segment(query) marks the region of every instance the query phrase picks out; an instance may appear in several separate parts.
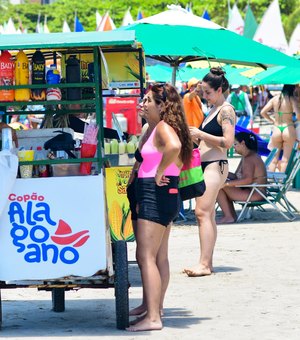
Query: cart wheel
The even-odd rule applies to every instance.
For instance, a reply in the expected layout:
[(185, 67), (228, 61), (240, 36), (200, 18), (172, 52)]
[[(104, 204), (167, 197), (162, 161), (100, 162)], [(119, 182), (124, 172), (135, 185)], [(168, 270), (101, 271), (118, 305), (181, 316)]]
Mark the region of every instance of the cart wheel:
[(114, 251), (115, 276), (115, 280), (114, 284), (115, 288), (116, 314), (116, 321), (118, 329), (124, 329), (129, 326), (129, 307), (128, 290), (129, 286), (128, 277), (127, 247), (126, 241), (117, 241), (113, 243)]
[(52, 310), (55, 312), (64, 312), (65, 310), (65, 292), (64, 288), (53, 288), (52, 291)]

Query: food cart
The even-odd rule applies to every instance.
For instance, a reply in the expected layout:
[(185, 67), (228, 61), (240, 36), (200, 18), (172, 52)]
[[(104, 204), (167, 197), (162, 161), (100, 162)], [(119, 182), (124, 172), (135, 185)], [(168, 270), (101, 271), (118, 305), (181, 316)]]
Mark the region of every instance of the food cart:
[[(98, 136), (97, 152), (94, 157), (86, 158), (50, 159), (20, 162), (20, 165), (46, 165), (50, 166), (73, 165), (90, 162), (96, 166), (94, 175), (35, 178), (18, 178), (7, 199), (7, 205), (0, 217), (0, 327), (2, 322), (1, 297), (1, 289), (35, 287), (39, 290), (51, 291), (53, 311), (62, 312), (65, 308), (65, 291), (80, 288), (115, 288), (116, 320), (117, 328), (124, 329), (128, 324), (129, 319), (128, 304), (128, 270), (126, 241), (119, 238), (112, 242), (108, 219), (105, 186), (105, 167), (103, 125), (103, 89), (115, 89), (118, 96), (122, 96), (120, 89), (138, 89), (136, 96), (143, 95), (144, 79), (144, 57), (142, 48), (135, 40), (134, 32), (110, 32), (66, 33), (13, 35), (1, 36), (0, 43), (0, 51), (8, 50), (12, 53), (23, 49), (29, 60), (36, 49), (40, 49), (46, 58), (52, 58), (61, 62), (62, 79), (64, 63), (68, 55), (78, 55), (81, 62), (81, 81), (76, 83), (59, 83), (54, 86), (64, 91), (71, 88), (89, 89), (84, 97), (76, 100), (62, 99), (49, 101), (36, 98), (30, 105), (42, 105), (46, 110), (40, 113), (49, 115), (60, 112), (71, 114), (82, 112), (95, 113), (97, 124), (100, 128)], [(19, 115), (24, 114), (23, 108), (28, 105), (29, 101), (7, 102), (1, 101), (0, 110), (5, 112), (4, 119), (12, 114)], [(48, 88), (53, 86), (49, 84), (31, 85), (1, 85), (0, 90)], [(86, 77), (83, 84), (83, 75), (91, 64), (94, 71), (92, 77)], [(15, 107), (13, 113), (6, 109)]]

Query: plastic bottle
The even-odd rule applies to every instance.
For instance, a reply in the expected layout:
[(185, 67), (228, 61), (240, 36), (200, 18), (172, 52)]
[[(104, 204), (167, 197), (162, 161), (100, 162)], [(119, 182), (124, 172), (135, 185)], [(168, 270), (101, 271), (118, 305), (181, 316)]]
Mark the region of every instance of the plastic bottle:
[[(15, 85), (28, 85), (29, 83), (29, 62), (27, 57), (25, 53), (21, 50), (20, 50), (16, 56), (15, 65)], [(18, 101), (29, 101), (30, 97), (30, 90), (28, 89), (16, 89), (15, 92), (15, 100)]]
[[(38, 165), (36, 166), (35, 175), (37, 177), (49, 177), (48, 165)], [(47, 159), (47, 151), (45, 150), (40, 146), (38, 146), (36, 151), (35, 154), (35, 160), (43, 160)]]
[[(31, 70), (31, 80), (32, 84), (45, 84), (45, 59), (42, 53), (38, 48), (33, 55), (32, 57)], [(34, 100), (45, 100), (46, 98), (46, 93), (45, 89), (41, 88), (37, 89), (32, 89), (31, 92), (31, 99)]]
[[(14, 81), (14, 62), (13, 62), (11, 54), (7, 51), (2, 51), (0, 58), (0, 85), (13, 85)], [(0, 90), (0, 101), (14, 101), (14, 90)]]
[[(76, 55), (70, 55), (66, 62), (66, 82), (69, 83), (80, 83), (81, 81), (80, 67), (80, 63), (78, 59), (77, 60)], [(70, 100), (80, 100), (81, 98), (81, 89), (80, 87), (78, 88), (67, 88), (67, 99)]]
[[(52, 64), (47, 72), (46, 77), (47, 84), (56, 84), (60, 83), (60, 74), (58, 70), (57, 69), (56, 64)], [(61, 92), (59, 88), (52, 87), (54, 88), (47, 88), (46, 93), (47, 100), (60, 100), (61, 98)]]

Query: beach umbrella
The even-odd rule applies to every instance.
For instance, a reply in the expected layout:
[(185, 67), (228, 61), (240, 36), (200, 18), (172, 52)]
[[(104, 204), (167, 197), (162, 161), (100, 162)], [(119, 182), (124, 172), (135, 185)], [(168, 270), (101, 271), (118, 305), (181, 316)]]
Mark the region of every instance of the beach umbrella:
[(256, 75), (252, 78), (252, 85), (256, 85), (279, 84), (300, 84), (300, 67), (289, 67), (279, 66), (277, 67), (273, 67), (266, 70)]
[[(290, 65), (296, 66), (300, 65), (298, 61), (278, 51), (225, 29), (219, 26), (216, 28), (211, 28), (196, 26), (172, 24), (158, 24), (147, 22), (139, 21), (126, 27), (122, 27), (117, 30), (134, 30), (136, 35), (136, 40), (142, 43), (146, 56), (167, 63), (173, 67), (173, 72), (172, 83), (175, 84), (176, 75), (176, 71), (179, 65), (188, 61), (199, 60), (215, 60), (230, 64), (242, 64), (266, 67), (277, 65), (285, 66)], [(213, 22), (201, 18), (207, 25)], [(178, 18), (177, 23), (181, 22)], [(148, 21), (152, 19), (149, 16)]]

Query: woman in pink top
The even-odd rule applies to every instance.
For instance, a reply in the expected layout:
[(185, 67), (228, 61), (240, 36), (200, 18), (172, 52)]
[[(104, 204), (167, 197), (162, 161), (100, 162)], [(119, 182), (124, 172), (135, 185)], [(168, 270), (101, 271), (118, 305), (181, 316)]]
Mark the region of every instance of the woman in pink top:
[[(191, 160), (192, 152), (192, 141), (185, 118), (181, 98), (175, 87), (169, 84), (154, 84), (143, 100), (140, 113), (149, 125), (141, 147), (142, 161), (138, 171), (137, 188), (137, 212), (138, 216), (136, 241), (138, 246), (136, 254), (141, 273), (147, 312), (144, 317), (126, 329), (129, 331), (162, 330), (161, 311), (161, 302), (167, 286), (169, 277), (168, 248), (168, 241), (171, 223), (178, 215), (180, 204), (178, 188), (179, 174), (183, 163), (187, 163)], [(166, 261), (164, 266), (158, 265), (158, 261)], [(165, 267), (165, 273), (161, 273), (160, 268)]]

